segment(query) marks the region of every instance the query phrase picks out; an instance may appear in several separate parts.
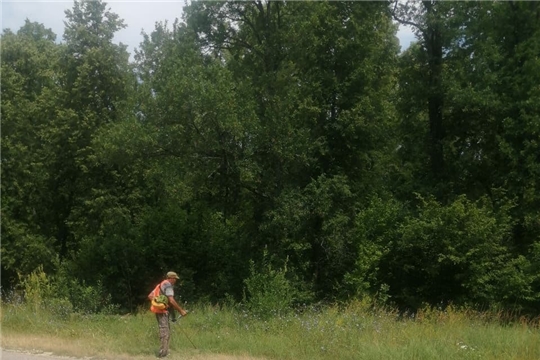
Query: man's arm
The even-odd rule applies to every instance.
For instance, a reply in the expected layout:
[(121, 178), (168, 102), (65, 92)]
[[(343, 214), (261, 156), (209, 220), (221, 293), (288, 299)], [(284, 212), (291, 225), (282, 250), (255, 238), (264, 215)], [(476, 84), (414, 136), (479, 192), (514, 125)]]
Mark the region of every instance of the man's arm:
[(182, 308), (175, 300), (173, 296), (168, 296), (169, 302), (169, 304), (175, 308), (181, 314), (179, 315), (185, 316), (187, 315), (187, 311)]

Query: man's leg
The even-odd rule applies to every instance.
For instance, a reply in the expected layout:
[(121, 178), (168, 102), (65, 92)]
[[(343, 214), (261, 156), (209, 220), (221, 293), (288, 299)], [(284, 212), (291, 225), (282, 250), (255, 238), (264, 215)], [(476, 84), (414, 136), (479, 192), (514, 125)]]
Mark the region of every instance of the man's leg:
[(159, 357), (164, 357), (168, 355), (169, 346), (170, 332), (168, 314), (166, 313), (164, 314), (156, 314), (158, 322), (160, 339), (160, 346)]

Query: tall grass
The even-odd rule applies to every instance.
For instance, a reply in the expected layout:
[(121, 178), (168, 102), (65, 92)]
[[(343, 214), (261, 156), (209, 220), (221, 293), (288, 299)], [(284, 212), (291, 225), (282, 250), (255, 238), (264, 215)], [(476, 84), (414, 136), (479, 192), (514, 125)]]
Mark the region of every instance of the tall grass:
[[(400, 316), (395, 311), (372, 308), (361, 301), (344, 307), (307, 308), (294, 314), (261, 318), (239, 308), (200, 306), (188, 307), (192, 310), (189, 315), (172, 324), (171, 359), (293, 359), (297, 360), (330, 359), (497, 359), (540, 360), (540, 334), (538, 321), (521, 321), (502, 323), (502, 314), (483, 313), (452, 310), (424, 310), (412, 316)], [(74, 313), (64, 314), (21, 304), (2, 303), (2, 347), (9, 349), (40, 350), (62, 355), (108, 359), (152, 359), (159, 345), (156, 319), (146, 308), (134, 315), (82, 315)]]

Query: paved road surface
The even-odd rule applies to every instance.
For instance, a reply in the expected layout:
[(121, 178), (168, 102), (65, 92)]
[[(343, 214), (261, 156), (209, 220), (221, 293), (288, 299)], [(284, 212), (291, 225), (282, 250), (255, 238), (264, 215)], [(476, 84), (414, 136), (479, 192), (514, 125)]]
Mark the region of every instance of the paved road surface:
[[(79, 358), (64, 356), (52, 355), (54, 354), (46, 352), (40, 353), (36, 353), (8, 350), (2, 348), (0, 355), (0, 360), (92, 360), (99, 359), (96, 357), (87, 357)], [(261, 360), (265, 360), (262, 358), (256, 358), (248, 356), (234, 356), (218, 354), (213, 354), (211, 355), (202, 355), (190, 358), (194, 360)]]
[(20, 352), (2, 349), (0, 359), (3, 360), (73, 360), (76, 358), (68, 357), (64, 357), (54, 356), (50, 353), (43, 353), (35, 354), (27, 352)]

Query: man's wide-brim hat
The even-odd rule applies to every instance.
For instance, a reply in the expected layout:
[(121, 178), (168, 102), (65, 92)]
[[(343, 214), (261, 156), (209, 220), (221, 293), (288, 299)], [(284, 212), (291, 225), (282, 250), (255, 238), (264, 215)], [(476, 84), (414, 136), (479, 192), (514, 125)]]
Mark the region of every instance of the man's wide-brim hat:
[(167, 278), (171, 279), (172, 278), (179, 279), (179, 277), (176, 272), (171, 272), (173, 271), (167, 273)]

